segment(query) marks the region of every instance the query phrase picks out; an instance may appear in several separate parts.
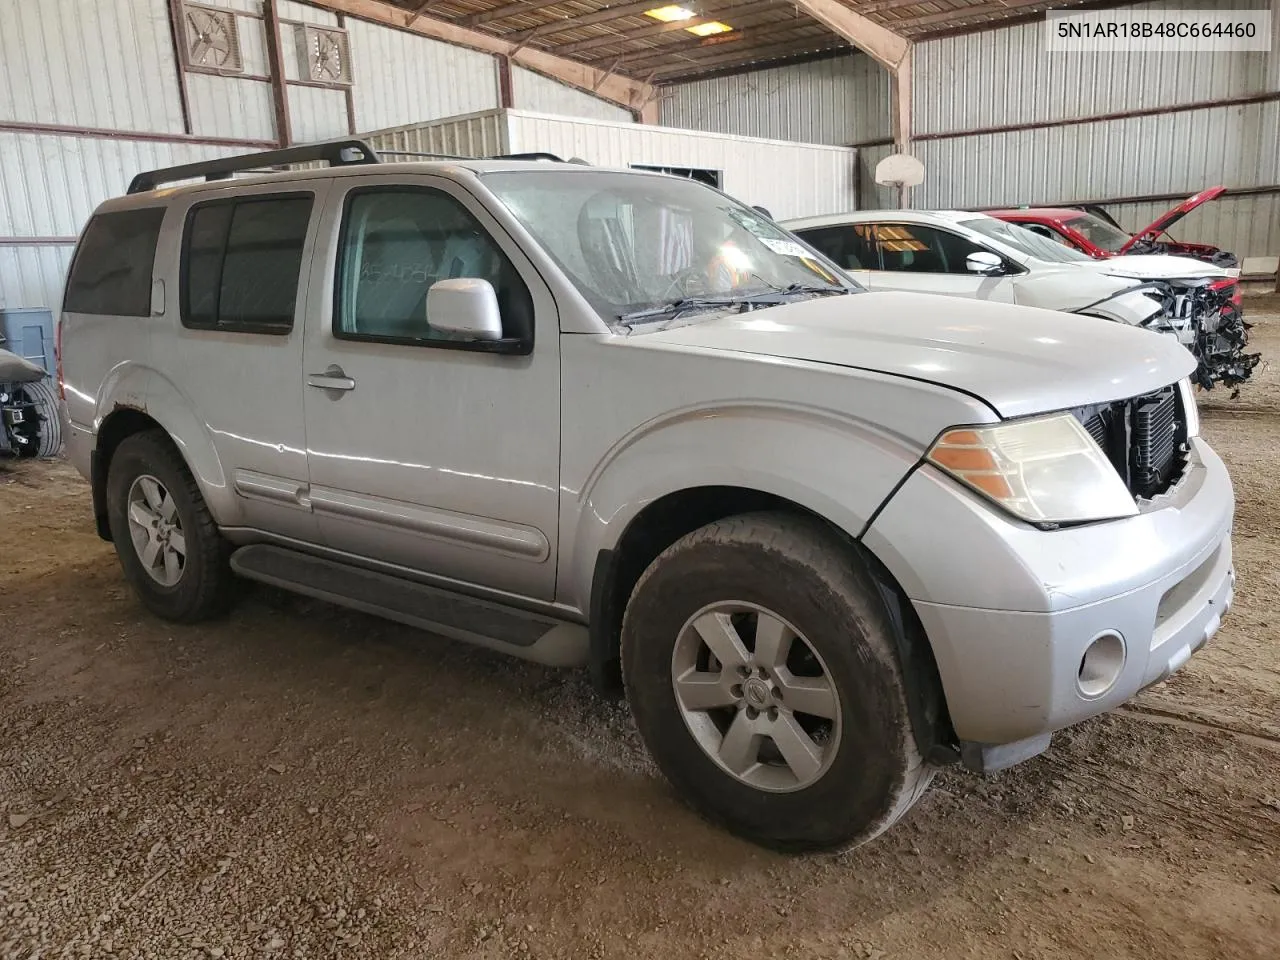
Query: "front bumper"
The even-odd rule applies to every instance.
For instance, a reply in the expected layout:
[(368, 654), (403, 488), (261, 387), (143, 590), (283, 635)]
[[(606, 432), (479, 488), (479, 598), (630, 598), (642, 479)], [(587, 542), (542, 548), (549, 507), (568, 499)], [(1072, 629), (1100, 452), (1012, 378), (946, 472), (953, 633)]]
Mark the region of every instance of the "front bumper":
[[(1230, 480), (1220, 459), (1202, 440), (1196, 439), (1180, 483), (1133, 518), (1045, 532), (1005, 517), (946, 477), (926, 467), (916, 471), (879, 515), (863, 540), (898, 579), (911, 600), (933, 647), (954, 729), (961, 740), (987, 744), (1006, 744), (1038, 737), (1113, 708), (1177, 670), (1216, 633), (1232, 601), (1235, 580), (1230, 535), (1235, 502)], [(1105, 686), (1083, 662), (1093, 640), (1105, 635), (1121, 655), (1106, 658)]]

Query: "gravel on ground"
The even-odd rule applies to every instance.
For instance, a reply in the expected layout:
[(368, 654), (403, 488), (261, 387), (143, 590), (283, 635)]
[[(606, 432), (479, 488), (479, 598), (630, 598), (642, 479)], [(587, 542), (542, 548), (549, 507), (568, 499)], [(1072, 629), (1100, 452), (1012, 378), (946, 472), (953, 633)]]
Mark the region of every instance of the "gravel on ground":
[[(902, 824), (872, 845), (839, 857), (786, 858), (751, 847), (703, 823), (681, 804), (647, 761), (623, 705), (594, 697), (583, 674), (545, 670), (310, 600), (253, 587), (225, 620), (187, 628), (149, 617), (126, 586), (110, 546), (95, 537), (87, 487), (65, 462), (0, 462), (0, 958), (192, 958), (736, 958), (1111, 960), (1161, 957), (1275, 960), (1280, 939), (1280, 502), (1280, 368), (1273, 360), (1232, 400), (1223, 390), (1201, 396), (1205, 433), (1230, 464), (1237, 488), (1238, 604), (1217, 639), (1176, 676), (1123, 709), (1060, 734), (1047, 755), (988, 779), (948, 770)], [(1280, 301), (1250, 301), (1256, 344), (1280, 360)]]

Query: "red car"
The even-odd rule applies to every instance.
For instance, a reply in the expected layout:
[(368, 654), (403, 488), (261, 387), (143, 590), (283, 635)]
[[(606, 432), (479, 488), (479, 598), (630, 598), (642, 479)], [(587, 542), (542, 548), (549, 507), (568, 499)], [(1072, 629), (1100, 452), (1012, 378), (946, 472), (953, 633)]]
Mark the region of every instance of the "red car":
[(1015, 208), (982, 211), (996, 218), (1021, 225), (1035, 232), (1073, 248), (1095, 259), (1127, 255), (1159, 254), (1189, 257), (1213, 264), (1231, 273), (1233, 278), (1216, 283), (1214, 288), (1230, 290), (1230, 301), (1239, 308), (1240, 294), (1238, 285), (1239, 261), (1234, 254), (1211, 245), (1177, 241), (1165, 232), (1197, 207), (1216, 198), (1226, 191), (1225, 186), (1215, 186), (1193, 196), (1167, 211), (1144, 229), (1134, 234), (1126, 233), (1112, 218), (1099, 208), (1090, 206), (1068, 207)]
[(1189, 213), (1204, 203), (1214, 200), (1226, 191), (1225, 186), (1215, 186), (1193, 196), (1167, 211), (1144, 229), (1132, 235), (1122, 230), (1114, 220), (1099, 208), (1090, 206), (1033, 208), (1029, 207), (982, 211), (997, 218), (1031, 227), (1041, 234), (1073, 247), (1096, 259), (1129, 254), (1163, 254), (1189, 256), (1229, 270), (1239, 268), (1236, 256), (1211, 245), (1181, 242), (1167, 236), (1166, 231)]

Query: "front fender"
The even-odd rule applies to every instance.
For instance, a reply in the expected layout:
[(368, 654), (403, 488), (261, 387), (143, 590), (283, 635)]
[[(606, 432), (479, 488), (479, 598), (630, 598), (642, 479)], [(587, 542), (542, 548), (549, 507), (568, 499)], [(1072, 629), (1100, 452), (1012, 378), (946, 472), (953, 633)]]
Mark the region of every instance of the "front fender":
[(690, 489), (723, 486), (752, 490), (782, 498), (819, 515), (854, 537), (859, 537), (879, 507), (924, 452), (916, 441), (896, 436), (854, 417), (794, 406), (754, 403), (697, 406), (670, 413), (640, 426), (614, 445), (577, 490), (562, 489), (561, 530), (562, 559), (558, 576), (558, 600), (581, 610), (587, 610), (597, 555), (616, 547), (627, 527), (646, 506), (667, 495)]

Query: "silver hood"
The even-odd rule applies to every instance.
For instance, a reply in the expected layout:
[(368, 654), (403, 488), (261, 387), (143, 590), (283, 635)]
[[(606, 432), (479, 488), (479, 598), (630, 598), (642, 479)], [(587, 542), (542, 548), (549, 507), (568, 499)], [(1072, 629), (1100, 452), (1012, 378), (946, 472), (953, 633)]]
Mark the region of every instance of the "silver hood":
[(698, 320), (680, 327), (636, 336), (673, 346), (718, 350), (844, 366), (926, 381), (956, 389), (985, 400), (1001, 417), (1014, 417), (1127, 398), (1155, 390), (1189, 375), (1197, 367), (1194, 357), (1173, 338), (1105, 320), (1036, 308), (904, 292), (878, 292), (828, 297), (731, 316)]

